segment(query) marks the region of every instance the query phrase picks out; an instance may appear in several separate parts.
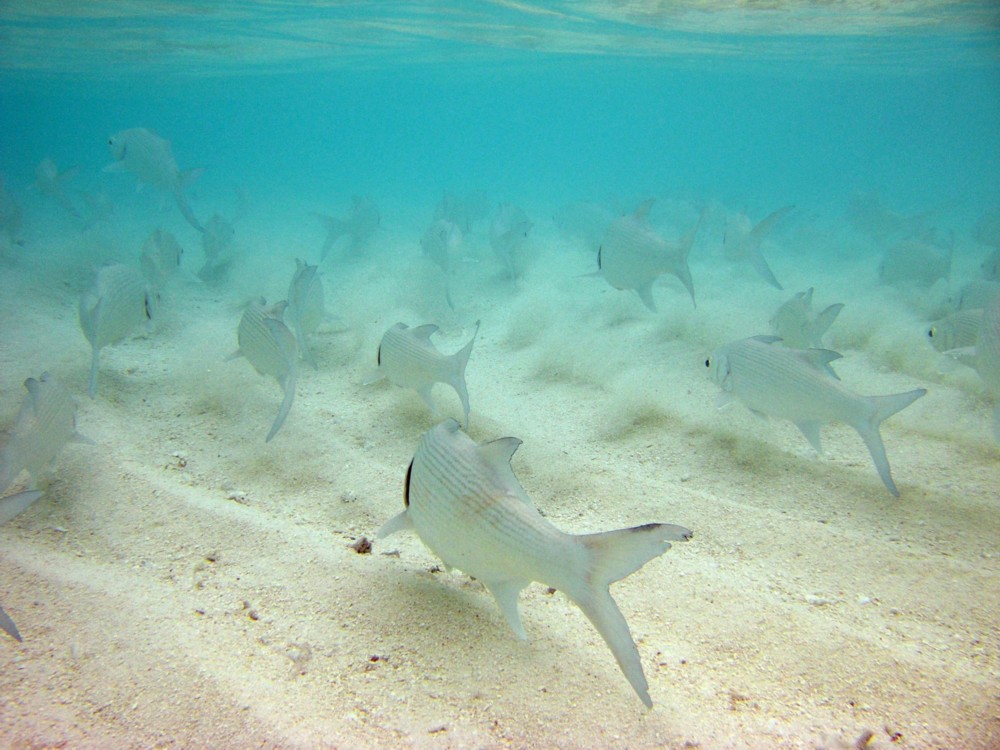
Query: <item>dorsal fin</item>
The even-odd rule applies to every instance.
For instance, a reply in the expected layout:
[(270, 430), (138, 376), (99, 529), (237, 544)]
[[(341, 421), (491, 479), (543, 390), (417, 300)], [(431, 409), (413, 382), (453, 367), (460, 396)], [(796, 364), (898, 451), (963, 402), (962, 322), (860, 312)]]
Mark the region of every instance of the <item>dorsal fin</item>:
[(414, 337), (428, 341), (429, 341), (430, 336), (439, 330), (438, 326), (434, 324), (427, 324), (419, 326), (410, 329), (410, 331)]
[(504, 437), (479, 445), (478, 449), (482, 457), (488, 462), (494, 465), (501, 466), (508, 466), (513, 455), (522, 442), (521, 440), (515, 437)]
[(640, 204), (635, 211), (633, 215), (636, 220), (647, 220), (651, 208), (655, 201), (655, 198), (649, 198)]
[(839, 376), (836, 373), (830, 366), (830, 362), (842, 358), (842, 355), (834, 351), (825, 349), (811, 348), (813, 349), (799, 350), (797, 353), (802, 360), (838, 380)]

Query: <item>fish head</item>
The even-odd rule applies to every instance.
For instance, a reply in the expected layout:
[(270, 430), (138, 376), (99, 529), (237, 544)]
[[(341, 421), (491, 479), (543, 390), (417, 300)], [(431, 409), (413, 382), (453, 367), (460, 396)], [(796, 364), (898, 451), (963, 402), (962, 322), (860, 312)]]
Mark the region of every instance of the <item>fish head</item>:
[(731, 368), (728, 354), (725, 349), (717, 349), (711, 353), (704, 362), (705, 367), (709, 370), (710, 375), (715, 383), (721, 387), (724, 391), (731, 390), (732, 386), (731, 379)]
[(109, 136), (108, 141), (108, 148), (114, 160), (119, 161), (124, 159), (127, 148), (127, 143), (123, 131)]

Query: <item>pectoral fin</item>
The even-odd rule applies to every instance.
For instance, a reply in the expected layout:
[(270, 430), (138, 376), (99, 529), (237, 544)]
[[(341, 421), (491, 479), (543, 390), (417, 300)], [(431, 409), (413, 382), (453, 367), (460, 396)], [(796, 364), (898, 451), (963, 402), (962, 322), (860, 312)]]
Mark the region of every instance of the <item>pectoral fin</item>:
[(512, 629), (519, 640), (526, 640), (527, 637), (520, 618), (518, 607), (518, 598), (520, 591), (529, 583), (525, 581), (498, 581), (492, 582), (482, 581), (488, 590), (492, 593), (497, 603)]

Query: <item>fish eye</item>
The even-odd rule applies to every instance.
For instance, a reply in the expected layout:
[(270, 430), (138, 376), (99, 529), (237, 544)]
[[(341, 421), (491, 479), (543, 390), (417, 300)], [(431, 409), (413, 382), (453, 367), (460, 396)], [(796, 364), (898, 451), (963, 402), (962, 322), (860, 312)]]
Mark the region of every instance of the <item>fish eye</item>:
[(936, 327), (931, 327), (927, 332), (928, 337), (930, 338), (934, 338), (936, 334)]
[(707, 358), (704, 363), (706, 367), (707, 368), (711, 368), (711, 357)]

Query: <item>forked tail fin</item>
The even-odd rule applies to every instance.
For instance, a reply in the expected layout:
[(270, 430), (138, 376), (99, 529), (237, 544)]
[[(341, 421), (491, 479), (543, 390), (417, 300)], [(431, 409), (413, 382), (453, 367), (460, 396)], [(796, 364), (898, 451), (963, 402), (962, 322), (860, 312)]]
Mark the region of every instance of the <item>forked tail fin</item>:
[(866, 423), (855, 426), (869, 450), (876, 468), (885, 486), (893, 496), (898, 497), (899, 492), (892, 478), (889, 465), (879, 430), (881, 423), (885, 420), (908, 406), (926, 393), (926, 389), (917, 389), (912, 391), (898, 394), (868, 397), (874, 408)]

